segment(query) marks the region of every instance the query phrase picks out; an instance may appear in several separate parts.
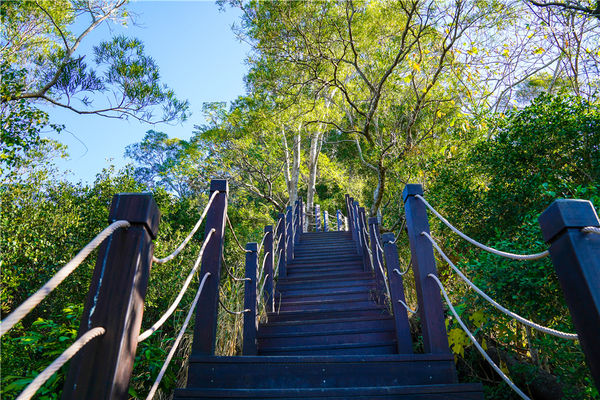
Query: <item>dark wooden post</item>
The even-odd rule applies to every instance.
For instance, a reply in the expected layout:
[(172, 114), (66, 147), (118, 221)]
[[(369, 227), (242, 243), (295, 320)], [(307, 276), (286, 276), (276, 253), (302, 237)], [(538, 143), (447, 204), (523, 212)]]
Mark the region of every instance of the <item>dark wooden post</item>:
[(352, 209), (353, 213), (353, 222), (356, 234), (357, 253), (361, 256), (364, 254), (362, 242), (362, 232), (360, 226), (359, 208), (358, 201), (353, 201), (353, 205)]
[(286, 215), (286, 223), (285, 221), (286, 227), (286, 267), (293, 259), (294, 242), (293, 225), (293, 211), (291, 206), (288, 205)]
[(437, 272), (432, 244), (421, 232), (430, 233), (428, 219), (425, 206), (415, 195), (424, 195), (420, 184), (407, 184), (403, 192), (403, 200), (405, 204), (405, 214), (408, 234), (413, 263), (413, 267), (418, 301), (419, 313), (421, 320), (423, 335), (424, 349), (426, 353), (446, 353), (450, 352), (446, 333), (444, 316), (440, 291), (435, 281), (427, 276), (432, 273), (437, 276)]
[(192, 347), (194, 353), (202, 355), (214, 355), (216, 340), (220, 276), (225, 222), (227, 212), (228, 182), (224, 180), (211, 180), (210, 197), (216, 191), (218, 191), (206, 216), (205, 229), (205, 238), (212, 229), (216, 229), (206, 246), (202, 260), (200, 276), (204, 276), (207, 272), (211, 273), (198, 300), (195, 320), (194, 337)]
[(287, 257), (286, 248), (286, 231), (285, 214), (279, 212), (278, 217), (279, 221), (277, 230), (278, 244), (278, 258), (279, 256), (278, 273), (279, 277), (286, 277), (286, 255)]
[(273, 246), (273, 228), (271, 224), (264, 227), (264, 232), (268, 235), (265, 237), (264, 248), (264, 252), (266, 256), (264, 271), (266, 278), (266, 280), (263, 291), (267, 312), (274, 312), (274, 299), (273, 284), (274, 272), (273, 265), (274, 261)]
[(393, 270), (400, 270), (398, 252), (393, 233), (386, 233), (382, 235), (384, 253), (390, 292), (390, 300), (394, 316), (397, 342), (397, 349), (399, 354), (405, 354), (413, 352), (408, 318), (406, 310), (403, 305), (399, 303), (399, 299), (406, 304), (402, 277)]
[(323, 230), (324, 232), (328, 232), (328, 221), (329, 215), (327, 210), (326, 209), (323, 213)]
[(342, 231), (342, 226), (341, 211), (338, 209), (336, 212), (337, 227), (337, 231)]
[(243, 338), (242, 355), (257, 355), (257, 349), (256, 339), (257, 333), (257, 281), (258, 259), (258, 247), (257, 243), (247, 243), (246, 248), (246, 254), (245, 277), (248, 278), (245, 282), (244, 305), (244, 309), (251, 311), (244, 313)]
[(386, 279), (383, 270), (383, 257), (378, 245), (379, 223), (377, 217), (370, 217), (368, 220), (369, 226), (370, 244), (373, 260), (373, 266), (375, 274), (378, 294), (378, 302), (383, 305), (384, 302), (384, 293), (386, 290)]
[(348, 217), (349, 225), (350, 232), (351, 230), (352, 237), (355, 243), (358, 243), (357, 234), (354, 222), (354, 201), (352, 197), (348, 197), (347, 213)]
[(306, 213), (306, 205), (303, 201), (302, 204), (302, 232), (308, 232), (307, 220)]
[(319, 232), (320, 230), (320, 207), (317, 203), (315, 206), (315, 228), (316, 232)]
[[(350, 205), (351, 204), (350, 197), (347, 193), (345, 196), (346, 208), (346, 214), (348, 217), (349, 222), (350, 220), (351, 211), (350, 208), (351, 208)], [(348, 228), (351, 232), (352, 234), (352, 227), (350, 221), (348, 225)]]
[(295, 202), (294, 229), (294, 240), (295, 244), (299, 243), (301, 230), (301, 200), (299, 199)]
[(113, 197), (109, 218), (111, 223), (117, 220), (127, 220), (132, 225), (128, 228), (116, 230), (100, 247), (81, 321), (78, 336), (95, 327), (105, 327), (106, 333), (90, 342), (72, 359), (62, 395), (62, 399), (127, 399), (130, 379), (134, 362), (153, 253), (152, 241), (155, 237), (158, 229), (160, 214), (152, 195), (146, 194), (122, 193)]
[(600, 234), (582, 232), (580, 228), (589, 227), (600, 227), (600, 222), (591, 202), (584, 200), (556, 200), (539, 216), (539, 221), (545, 241), (550, 245), (549, 252), (562, 288), (581, 346), (586, 356), (586, 360), (597, 388), (600, 389)]
[(369, 249), (368, 238), (366, 232), (365, 215), (365, 211), (364, 207), (359, 207), (358, 211), (359, 221), (358, 221), (361, 234), (361, 242), (363, 253), (364, 264), (367, 271), (373, 271), (376, 266), (374, 265), (372, 260), (369, 254)]

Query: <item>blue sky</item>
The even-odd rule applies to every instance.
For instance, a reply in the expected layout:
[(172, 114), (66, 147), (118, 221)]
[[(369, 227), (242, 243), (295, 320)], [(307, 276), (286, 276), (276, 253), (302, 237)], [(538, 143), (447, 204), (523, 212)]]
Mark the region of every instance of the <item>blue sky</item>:
[(191, 106), (192, 116), (184, 124), (172, 125), (161, 124), (153, 126), (133, 121), (109, 119), (97, 116), (81, 116), (70, 111), (52, 107), (45, 107), (53, 122), (65, 125), (66, 132), (54, 137), (68, 146), (69, 159), (56, 162), (60, 170), (71, 170), (67, 177), (71, 181), (92, 182), (101, 169), (112, 164), (119, 168), (127, 164), (128, 160), (124, 159), (123, 154), (127, 145), (140, 141), (149, 128), (166, 132), (170, 137), (189, 138), (195, 124), (204, 123), (201, 111), (203, 102), (222, 101), (229, 102), (246, 92), (243, 79), (247, 71), (245, 60), (250, 46), (238, 41), (231, 29), (231, 25), (239, 19), (239, 11), (231, 8), (221, 11), (213, 1), (134, 1), (127, 8), (137, 15), (135, 19), (137, 26), (102, 26), (88, 36), (79, 49), (79, 54), (91, 54), (93, 46), (115, 34), (123, 34), (140, 39), (144, 42), (146, 53), (155, 59), (160, 68), (162, 82), (173, 88), (179, 99), (189, 99)]

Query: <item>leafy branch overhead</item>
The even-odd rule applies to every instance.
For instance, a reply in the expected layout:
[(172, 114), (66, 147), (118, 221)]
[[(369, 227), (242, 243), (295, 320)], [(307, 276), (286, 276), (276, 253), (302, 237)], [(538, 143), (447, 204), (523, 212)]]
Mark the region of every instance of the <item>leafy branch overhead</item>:
[[(158, 65), (151, 57), (145, 54), (143, 43), (136, 39), (118, 36), (94, 46), (94, 58), (92, 62), (77, 53), (79, 46), (88, 35), (104, 23), (127, 23), (129, 18), (125, 7), (126, 1), (69, 1), (39, 0), (2, 2), (1, 8), (4, 27), (2, 38), (6, 45), (1, 48), (1, 55), (6, 65), (3, 69), (3, 75), (9, 71), (22, 71), (22, 91), (2, 97), (2, 104), (23, 99), (35, 102), (44, 102), (68, 109), (79, 114), (95, 114), (110, 118), (133, 118), (146, 123), (173, 122), (186, 119), (189, 113), (189, 103), (177, 98), (172, 90), (161, 82)], [(79, 34), (70, 31), (86, 21)]]

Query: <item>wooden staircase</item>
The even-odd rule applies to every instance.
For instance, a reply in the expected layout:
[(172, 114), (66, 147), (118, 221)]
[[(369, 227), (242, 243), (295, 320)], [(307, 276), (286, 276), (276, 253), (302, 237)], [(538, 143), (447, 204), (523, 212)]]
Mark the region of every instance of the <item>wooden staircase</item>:
[(323, 399), (483, 399), (482, 386), (478, 384), (458, 384), (453, 357), (450, 351), (439, 354), (398, 354), (394, 321), (388, 307), (377, 303), (378, 293), (374, 274), (366, 268), (350, 232), (319, 232), (315, 233), (302, 233), (294, 248), (294, 259), (287, 264), (285, 277), (279, 277), (275, 292), (275, 312), (268, 313), (268, 322), (259, 325), (257, 333), (257, 356), (222, 357), (193, 354), (190, 358), (187, 388), (176, 390), (175, 399)]

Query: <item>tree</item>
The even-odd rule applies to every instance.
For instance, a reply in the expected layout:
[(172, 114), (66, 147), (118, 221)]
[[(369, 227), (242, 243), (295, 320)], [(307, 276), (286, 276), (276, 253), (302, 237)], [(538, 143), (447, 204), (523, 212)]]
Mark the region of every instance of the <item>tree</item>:
[[(65, 108), (79, 114), (92, 114), (112, 118), (133, 118), (146, 123), (168, 122), (187, 118), (189, 102), (177, 99), (173, 91), (160, 82), (159, 68), (151, 57), (145, 54), (143, 43), (136, 39), (117, 36), (94, 47), (93, 66), (77, 50), (90, 33), (104, 23), (127, 23), (128, 14), (125, 8), (126, 0), (109, 1), (59, 0), (47, 0), (31, 1), (1, 1), (0, 10), (3, 25), (0, 55), (3, 61), (1, 70), (2, 78), (1, 107), (3, 121), (9, 121), (3, 127), (3, 158), (9, 162), (39, 139), (39, 133), (47, 124), (47, 114), (37, 108), (37, 104), (47, 104)], [(73, 26), (84, 26), (78, 34), (73, 32)], [(17, 120), (20, 128), (16, 129)], [(156, 116), (157, 109), (161, 114)]]

